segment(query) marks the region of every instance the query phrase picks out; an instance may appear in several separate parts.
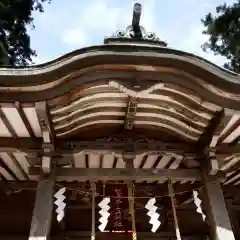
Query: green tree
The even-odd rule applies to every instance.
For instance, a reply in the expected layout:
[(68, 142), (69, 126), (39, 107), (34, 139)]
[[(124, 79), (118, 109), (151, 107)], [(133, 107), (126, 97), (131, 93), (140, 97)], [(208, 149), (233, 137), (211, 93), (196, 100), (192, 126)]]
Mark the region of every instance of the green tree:
[(224, 67), (235, 72), (240, 73), (240, 0), (239, 0), (232, 4), (233, 5), (228, 5), (225, 3), (216, 7), (216, 12), (214, 17), (212, 13), (207, 14), (204, 19), (201, 20), (205, 27), (203, 34), (208, 35), (209, 37), (208, 41), (202, 45), (203, 51), (212, 50), (215, 54), (219, 54), (226, 57), (228, 61), (224, 65)]
[(29, 65), (32, 61), (32, 57), (36, 56), (36, 52), (30, 47), (30, 37), (27, 31), (27, 26), (29, 25), (34, 28), (33, 21), (34, 20), (32, 15), (33, 11), (43, 12), (43, 2), (49, 2), (52, 0), (0, 0), (0, 65), (20, 66)]

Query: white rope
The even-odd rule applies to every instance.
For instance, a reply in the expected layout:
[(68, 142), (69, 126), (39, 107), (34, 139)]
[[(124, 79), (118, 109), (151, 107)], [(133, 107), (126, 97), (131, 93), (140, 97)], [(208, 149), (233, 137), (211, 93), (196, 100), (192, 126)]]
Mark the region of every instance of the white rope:
[(91, 236), (91, 240), (95, 240), (95, 204), (96, 188), (95, 183), (92, 183), (92, 223)]
[(168, 185), (169, 190), (169, 194), (171, 198), (171, 202), (172, 206), (173, 214), (175, 226), (175, 228), (177, 240), (181, 240), (181, 236), (179, 227), (178, 222), (176, 211), (176, 202), (175, 202), (176, 200), (174, 194), (173, 188), (172, 186), (172, 182), (170, 179)]
[(136, 223), (135, 215), (134, 202), (134, 187), (132, 183), (128, 184), (128, 190), (129, 204), (129, 208), (131, 216), (132, 226), (132, 240), (137, 240)]

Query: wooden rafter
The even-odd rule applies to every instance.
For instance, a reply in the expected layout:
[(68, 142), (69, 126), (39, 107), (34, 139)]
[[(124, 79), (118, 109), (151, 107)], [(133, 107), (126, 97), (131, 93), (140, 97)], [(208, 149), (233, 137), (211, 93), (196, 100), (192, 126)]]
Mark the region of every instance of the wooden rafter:
[(74, 168), (76, 167), (74, 159), (74, 156), (72, 156), (69, 158), (69, 162), (73, 169)]
[(23, 110), (22, 105), (20, 102), (15, 102), (15, 106), (25, 126), (31, 138), (35, 139), (36, 137), (30, 124)]
[[(0, 158), (0, 167), (4, 168), (8, 173), (8, 175), (9, 173), (14, 180), (19, 180), (14, 172), (6, 165), (4, 161)], [(1, 178), (5, 179), (5, 178), (1, 173)]]
[(112, 168), (115, 169), (117, 165), (118, 159), (117, 157), (114, 157), (113, 165)]
[(100, 156), (100, 164), (99, 168), (103, 168), (103, 161), (104, 155), (102, 153)]
[(29, 178), (27, 174), (23, 169), (21, 165), (18, 161), (14, 155), (15, 154), (9, 153), (8, 154), (10, 158), (11, 158), (13, 162), (16, 167), (20, 172), (26, 180), (29, 180)]
[(222, 143), (224, 139), (228, 137), (228, 135), (230, 135), (240, 124), (240, 119), (239, 119), (230, 127), (229, 128), (229, 129), (220, 136), (217, 143), (220, 144)]
[(12, 136), (12, 137), (16, 139), (18, 137), (16, 132), (8, 120), (1, 108), (0, 109), (0, 118), (8, 130)]
[(88, 154), (84, 154), (85, 162), (86, 169), (87, 168), (89, 168), (89, 155)]

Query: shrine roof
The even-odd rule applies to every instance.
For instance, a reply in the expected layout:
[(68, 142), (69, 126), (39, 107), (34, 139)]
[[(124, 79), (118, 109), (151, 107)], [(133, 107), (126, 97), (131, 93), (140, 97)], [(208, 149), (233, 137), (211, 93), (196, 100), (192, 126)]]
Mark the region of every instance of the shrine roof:
[[(214, 153), (219, 162), (219, 169), (226, 173), (225, 184), (240, 185), (239, 160), (240, 146), (238, 142), (240, 138), (240, 76), (236, 74), (223, 69), (195, 55), (172, 49), (167, 47), (165, 42), (159, 39), (153, 34), (146, 33), (142, 26), (137, 31), (132, 25), (123, 33), (118, 32), (115, 36), (105, 39), (105, 44), (81, 49), (68, 54), (48, 63), (35, 66), (11, 68), (0, 68), (0, 173), (3, 179), (10, 180), (25, 180), (34, 179), (28, 172), (29, 167), (38, 166), (44, 153), (44, 146), (43, 142), (44, 132), (48, 131), (56, 155), (63, 157), (60, 167), (69, 168), (125, 168), (123, 157), (123, 152), (134, 149), (136, 156), (134, 160), (134, 167), (146, 169), (181, 169), (198, 168), (200, 164), (199, 155)], [(179, 182), (192, 182), (197, 180), (188, 178)], [(142, 33), (141, 37), (135, 36)]]

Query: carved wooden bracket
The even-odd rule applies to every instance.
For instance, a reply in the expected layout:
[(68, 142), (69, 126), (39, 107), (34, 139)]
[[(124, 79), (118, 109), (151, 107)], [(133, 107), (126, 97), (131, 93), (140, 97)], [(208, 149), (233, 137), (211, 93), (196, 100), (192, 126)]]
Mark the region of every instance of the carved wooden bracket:
[(127, 152), (123, 153), (123, 159), (126, 165), (127, 170), (128, 169), (130, 169), (134, 168), (134, 161), (136, 154), (135, 154), (131, 152)]
[(215, 152), (209, 152), (208, 167), (208, 174), (211, 175), (216, 175), (218, 172), (220, 168), (219, 161), (217, 160)]
[(137, 98), (129, 97), (127, 110), (126, 115), (124, 126), (125, 129), (127, 130), (131, 130), (133, 128), (136, 114), (137, 108), (138, 100)]
[(54, 151), (54, 147), (52, 141), (50, 129), (50, 125), (47, 112), (47, 108), (46, 101), (42, 102), (37, 102), (35, 105), (36, 110), (40, 125), (42, 132), (43, 140), (42, 149), (43, 147), (42, 165), (41, 165), (43, 173), (48, 174), (50, 174), (52, 166), (51, 159), (52, 161), (52, 154)]

